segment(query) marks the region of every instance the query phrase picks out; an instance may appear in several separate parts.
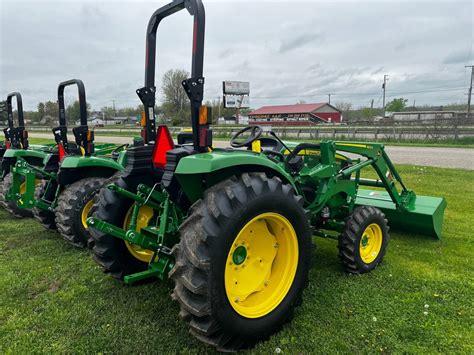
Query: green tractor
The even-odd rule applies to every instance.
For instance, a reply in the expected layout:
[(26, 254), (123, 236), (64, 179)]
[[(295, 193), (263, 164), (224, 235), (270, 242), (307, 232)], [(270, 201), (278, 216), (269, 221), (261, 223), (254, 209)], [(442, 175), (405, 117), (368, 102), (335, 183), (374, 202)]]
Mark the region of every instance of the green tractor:
[[(0, 174), (0, 205), (16, 217), (20, 218), (33, 216), (31, 211), (18, 208), (14, 202), (6, 200), (6, 195), (12, 185), (13, 181), (11, 169), (16, 163), (20, 159), (27, 162), (33, 166), (42, 167), (44, 158), (50, 154), (56, 149), (54, 145), (30, 145), (28, 139), (28, 132), (25, 126), (22, 97), (18, 91), (8, 94), (6, 102), (6, 108), (8, 120), (8, 125), (4, 130), (5, 139), (4, 144), (0, 149), (0, 159), (1, 163)], [(12, 102), (13, 97), (17, 103), (18, 124), (15, 128)], [(25, 183), (23, 179), (19, 185), (20, 192), (25, 190)]]
[[(382, 144), (323, 141), (316, 143), (286, 143), (274, 134), (264, 137), (260, 126), (246, 127), (233, 136), (228, 149), (213, 149), (208, 108), (202, 105), (204, 87), (203, 66), (205, 14), (201, 0), (176, 0), (156, 11), (150, 19), (147, 32), (145, 86), (137, 91), (145, 109), (145, 123), (142, 134), (147, 145), (127, 150), (127, 166), (112, 178), (99, 195), (96, 209), (88, 221), (94, 241), (94, 259), (112, 276), (128, 284), (153, 277), (174, 280), (172, 299), (180, 304), (180, 317), (189, 324), (190, 331), (196, 338), (221, 350), (236, 350), (248, 347), (276, 332), (291, 316), (295, 307), (301, 304), (311, 262), (313, 235), (337, 240), (342, 267), (350, 274), (364, 274), (381, 264), (389, 242), (389, 225), (418, 233), (425, 233), (440, 238), (445, 202), (444, 198), (419, 196), (406, 187), (386, 153)], [(194, 33), (191, 77), (182, 83), (191, 103), (192, 137), (180, 135), (175, 145), (166, 126), (155, 127), (155, 50), (157, 28), (162, 19), (186, 7), (194, 18)], [(361, 171), (371, 166), (378, 178), (374, 180), (361, 176)]]
[[(86, 219), (93, 205), (93, 199), (98, 190), (102, 187), (106, 179), (123, 169), (125, 158), (124, 151), (127, 145), (104, 144), (95, 146), (94, 141), (94, 132), (89, 129), (87, 122), (87, 107), (84, 83), (80, 80), (74, 79), (58, 84), (59, 126), (53, 129), (54, 136), (57, 146), (57, 151), (44, 157), (43, 166), (35, 166), (20, 158), (12, 169), (12, 185), (7, 195), (7, 200), (15, 202), (18, 209), (33, 209), (33, 216), (47, 229), (57, 229), (63, 238), (71, 244), (78, 247), (85, 247), (90, 240)], [(67, 122), (64, 101), (64, 91), (66, 87), (72, 85), (77, 86), (79, 95), (80, 117), (80, 125), (73, 128), (75, 143), (69, 142), (67, 134)]]

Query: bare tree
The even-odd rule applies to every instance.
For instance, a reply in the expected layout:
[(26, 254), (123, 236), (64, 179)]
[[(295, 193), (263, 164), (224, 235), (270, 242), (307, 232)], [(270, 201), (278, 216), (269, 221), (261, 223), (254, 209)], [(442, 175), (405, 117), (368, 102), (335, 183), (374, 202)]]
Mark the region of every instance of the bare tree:
[(342, 112), (345, 118), (345, 120), (349, 120), (351, 118), (349, 114), (353, 106), (351, 103), (342, 101), (341, 101), (334, 103), (334, 106)]
[(184, 70), (180, 69), (171, 69), (166, 72), (163, 77), (162, 86), (164, 105), (165, 110), (169, 112), (174, 114), (182, 110), (190, 102), (182, 86), (182, 82), (189, 77), (189, 73)]

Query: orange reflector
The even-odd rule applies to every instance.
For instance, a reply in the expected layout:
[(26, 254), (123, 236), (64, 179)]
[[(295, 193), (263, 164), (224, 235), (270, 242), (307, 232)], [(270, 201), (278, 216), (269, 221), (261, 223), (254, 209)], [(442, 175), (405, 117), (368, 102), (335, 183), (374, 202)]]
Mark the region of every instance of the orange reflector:
[(91, 141), (92, 139), (92, 133), (89, 129), (87, 132), (87, 141)]
[(206, 125), (208, 122), (208, 107), (204, 105), (201, 105), (199, 111), (199, 124), (202, 125)]
[(160, 125), (158, 128), (156, 140), (152, 158), (154, 167), (159, 168), (164, 168), (166, 164), (166, 152), (174, 148), (174, 143), (172, 139), (171, 135), (166, 125)]
[(145, 127), (146, 125), (146, 118), (145, 113), (143, 110), (141, 113), (141, 118), (140, 123), (141, 127)]

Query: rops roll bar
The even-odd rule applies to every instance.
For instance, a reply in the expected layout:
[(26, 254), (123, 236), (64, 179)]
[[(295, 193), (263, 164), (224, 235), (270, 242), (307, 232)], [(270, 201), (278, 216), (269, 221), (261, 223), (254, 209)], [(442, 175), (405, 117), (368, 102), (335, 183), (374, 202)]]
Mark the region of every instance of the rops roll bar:
[(208, 129), (208, 124), (199, 124), (199, 113), (203, 98), (204, 87), (203, 68), (205, 24), (205, 11), (201, 0), (176, 0), (171, 3), (160, 8), (150, 18), (147, 29), (146, 43), (145, 86), (136, 91), (145, 108), (145, 124), (142, 133), (145, 143), (153, 143), (156, 139), (156, 128), (154, 107), (156, 90), (155, 83), (156, 49), (156, 35), (159, 24), (165, 18), (185, 8), (194, 17), (192, 59), (191, 78), (186, 80), (182, 83), (191, 101), (191, 111), (193, 135), (193, 143), (196, 150), (203, 150), (204, 146), (202, 139), (200, 141), (201, 129)]
[(85, 87), (82, 81), (78, 79), (71, 79), (63, 82), (58, 85), (58, 96), (59, 118), (59, 126), (67, 126), (65, 107), (64, 96), (64, 89), (68, 86), (77, 85), (78, 89), (79, 100), (80, 112), (80, 124), (86, 126), (87, 126), (87, 107), (86, 100)]
[(78, 90), (80, 117), (80, 126), (73, 128), (76, 144), (84, 149), (84, 155), (88, 156), (92, 154), (94, 149), (93, 142), (93, 132), (88, 130), (87, 113), (87, 106), (84, 82), (78, 79), (73, 79), (62, 82), (58, 85), (58, 106), (59, 110), (58, 114), (59, 118), (59, 126), (53, 129), (53, 131), (57, 144), (61, 146), (66, 154), (70, 154), (71, 153), (67, 136), (67, 123), (64, 96), (64, 91), (67, 86), (77, 85)]
[[(5, 137), (7, 142), (12, 148), (17, 149), (27, 149), (29, 145), (28, 140), (28, 133), (25, 127), (23, 107), (21, 94), (18, 92), (15, 92), (8, 94), (6, 103), (7, 107), (8, 127), (4, 129)], [(18, 115), (18, 126), (15, 128), (13, 113), (12, 100), (14, 96), (16, 98)]]

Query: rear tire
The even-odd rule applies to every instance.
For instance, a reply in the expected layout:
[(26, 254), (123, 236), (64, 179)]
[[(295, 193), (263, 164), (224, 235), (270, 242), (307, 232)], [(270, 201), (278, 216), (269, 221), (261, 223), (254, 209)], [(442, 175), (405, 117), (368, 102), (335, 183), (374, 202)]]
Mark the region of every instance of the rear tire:
[[(55, 213), (52, 211), (40, 209), (36, 207), (33, 210), (33, 216), (45, 229), (50, 230), (56, 230), (57, 228), (55, 220)], [(42, 198), (48, 201), (52, 201), (54, 199), (55, 189), (51, 189), (47, 192), (48, 180), (42, 180), (36, 188), (35, 193), (35, 202)]]
[(94, 197), (103, 186), (106, 179), (95, 177), (90, 178), (85, 178), (74, 183), (66, 187), (59, 197), (56, 209), (56, 223), (58, 231), (67, 242), (76, 247), (83, 248), (87, 246), (91, 237), (86, 223), (85, 222), (90, 212), (93, 202)]
[(15, 201), (7, 201), (6, 196), (9, 191), (12, 187), (13, 183), (13, 176), (10, 172), (4, 176), (4, 177), (2, 182), (0, 186), (0, 200), (3, 201), (2, 206), (9, 212), (17, 218), (33, 217), (32, 209), (22, 209), (17, 206)]
[(389, 241), (389, 228), (387, 224), (387, 220), (381, 210), (370, 206), (361, 206), (356, 208), (346, 220), (345, 226), (342, 233), (339, 237), (338, 247), (339, 249), (339, 257), (346, 272), (354, 274), (360, 274), (369, 272), (376, 268), (382, 261)]
[[(235, 351), (253, 346), (255, 342), (266, 338), (278, 330), (283, 324), (291, 319), (294, 308), (302, 302), (302, 293), (308, 282), (311, 251), (311, 232), (301, 196), (296, 196), (294, 190), (276, 177), (268, 178), (264, 173), (252, 173), (223, 181), (206, 191), (203, 199), (195, 204), (180, 229), (181, 241), (171, 250), (176, 262), (169, 276), (175, 283), (172, 298), (180, 304), (180, 317), (189, 323), (191, 334), (203, 342), (223, 351)], [(271, 217), (285, 222), (289, 228), (281, 228), (278, 223), (273, 224)], [(236, 295), (245, 290), (242, 301)], [(273, 253), (273, 260), (267, 253)], [(286, 257), (292, 254), (297, 258)], [(258, 279), (257, 285), (252, 281)]]

